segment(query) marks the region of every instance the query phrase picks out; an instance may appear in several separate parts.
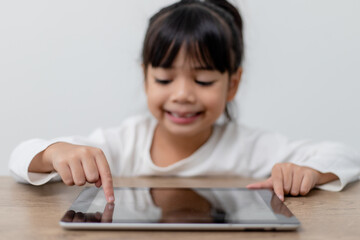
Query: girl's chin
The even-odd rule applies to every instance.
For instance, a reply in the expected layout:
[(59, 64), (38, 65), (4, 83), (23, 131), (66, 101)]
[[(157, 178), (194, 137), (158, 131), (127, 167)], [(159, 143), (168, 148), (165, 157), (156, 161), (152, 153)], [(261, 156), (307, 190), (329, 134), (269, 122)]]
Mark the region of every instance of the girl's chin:
[(175, 124), (171, 122), (167, 121), (163, 123), (163, 127), (162, 127), (167, 133), (177, 137), (192, 138), (197, 138), (201, 136), (202, 134), (206, 134), (207, 135), (212, 130), (211, 125), (208, 129), (204, 126), (207, 124), (203, 124), (200, 122), (197, 123), (184, 125), (185, 124)]

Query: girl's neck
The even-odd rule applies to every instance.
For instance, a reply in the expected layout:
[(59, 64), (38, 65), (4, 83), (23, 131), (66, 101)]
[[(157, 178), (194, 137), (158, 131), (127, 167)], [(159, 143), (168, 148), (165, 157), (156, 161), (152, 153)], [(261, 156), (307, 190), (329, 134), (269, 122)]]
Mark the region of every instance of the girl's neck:
[(206, 142), (210, 137), (212, 133), (212, 128), (205, 131), (194, 136), (181, 136), (172, 134), (168, 132), (160, 126), (158, 125), (155, 130), (152, 144), (150, 152), (154, 164), (159, 166), (164, 167), (171, 165), (177, 162), (190, 156)]

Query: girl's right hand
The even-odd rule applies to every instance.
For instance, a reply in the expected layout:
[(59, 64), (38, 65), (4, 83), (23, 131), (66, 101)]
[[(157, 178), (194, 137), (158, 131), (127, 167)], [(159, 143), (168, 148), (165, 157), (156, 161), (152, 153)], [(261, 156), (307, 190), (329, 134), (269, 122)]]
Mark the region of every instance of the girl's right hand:
[(81, 186), (85, 184), (86, 182), (93, 183), (98, 187), (103, 186), (105, 196), (108, 202), (114, 202), (114, 193), (111, 172), (105, 156), (101, 149), (93, 147), (72, 144), (61, 142), (59, 142), (51, 145), (33, 159), (29, 167), (29, 171), (36, 172), (57, 171), (66, 185), (76, 185)]

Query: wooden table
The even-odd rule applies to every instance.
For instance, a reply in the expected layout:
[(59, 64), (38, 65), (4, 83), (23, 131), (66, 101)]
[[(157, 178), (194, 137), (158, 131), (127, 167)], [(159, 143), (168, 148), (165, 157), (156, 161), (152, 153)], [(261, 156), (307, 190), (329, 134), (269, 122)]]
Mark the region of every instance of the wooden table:
[[(61, 183), (51, 183), (39, 187), (16, 183), (11, 177), (0, 177), (0, 209), (1, 213), (0, 222), (0, 239), (95, 239), (169, 239), (173, 240), (182, 239), (214, 239), (218, 240), (235, 239), (326, 239), (360, 239), (360, 182), (350, 184), (343, 192), (330, 192), (315, 190), (305, 197), (287, 197), (285, 203), (301, 222), (302, 226), (297, 231), (289, 232), (258, 232), (254, 231), (240, 232), (228, 232), (224, 231), (216, 232), (192, 231), (101, 231), (65, 230), (60, 227), (59, 220), (84, 187), (68, 187)], [(253, 181), (249, 179), (233, 178), (157, 178), (114, 178), (114, 186), (143, 187), (242, 187)]]

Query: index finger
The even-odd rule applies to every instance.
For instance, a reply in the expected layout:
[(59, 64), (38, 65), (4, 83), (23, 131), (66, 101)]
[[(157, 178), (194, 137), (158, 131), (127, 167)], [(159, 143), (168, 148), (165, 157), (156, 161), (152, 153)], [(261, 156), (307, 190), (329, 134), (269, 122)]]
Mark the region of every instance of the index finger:
[(107, 202), (111, 203), (115, 201), (114, 194), (113, 185), (111, 173), (110, 168), (107, 161), (105, 155), (101, 151), (96, 157), (96, 162), (103, 187), (103, 188)]
[(275, 166), (272, 170), (272, 176), (271, 176), (273, 180), (273, 188), (275, 193), (279, 198), (282, 201), (284, 201), (283, 176), (283, 174), (281, 168), (277, 166)]

